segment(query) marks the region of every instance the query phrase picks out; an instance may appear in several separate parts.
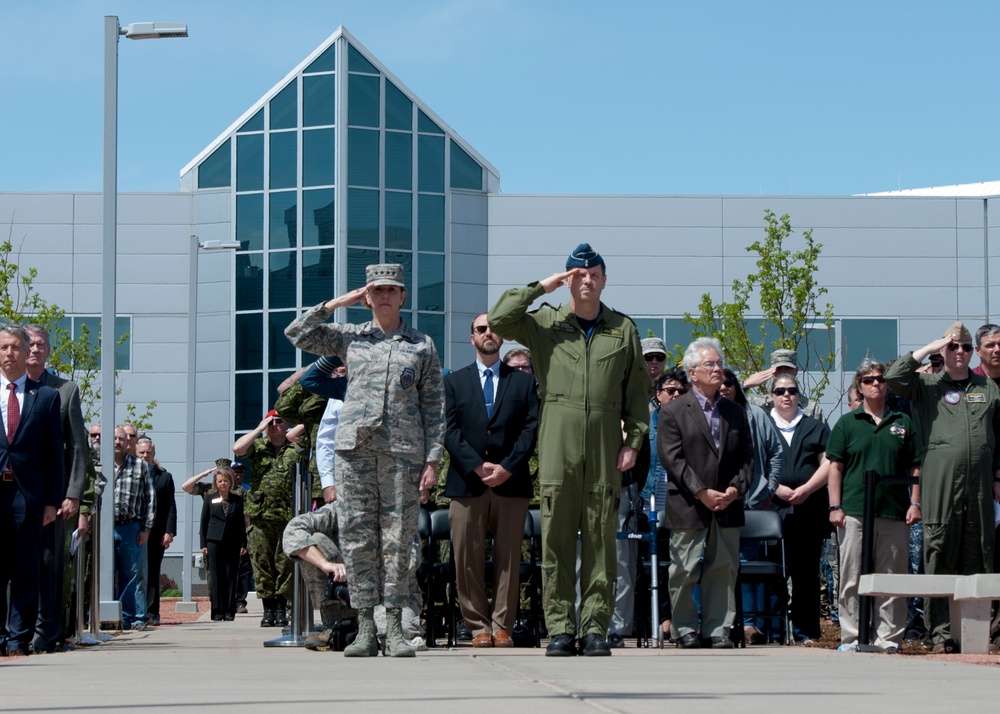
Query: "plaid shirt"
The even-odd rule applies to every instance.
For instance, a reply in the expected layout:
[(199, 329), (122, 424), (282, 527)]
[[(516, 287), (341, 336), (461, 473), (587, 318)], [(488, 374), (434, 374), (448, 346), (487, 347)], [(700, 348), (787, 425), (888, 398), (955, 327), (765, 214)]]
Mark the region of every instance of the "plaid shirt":
[(125, 460), (120, 467), (116, 466), (114, 484), (114, 511), (116, 523), (125, 522), (137, 519), (142, 522), (141, 532), (149, 532), (152, 528), (155, 516), (155, 487), (151, 472), (144, 461), (127, 454)]

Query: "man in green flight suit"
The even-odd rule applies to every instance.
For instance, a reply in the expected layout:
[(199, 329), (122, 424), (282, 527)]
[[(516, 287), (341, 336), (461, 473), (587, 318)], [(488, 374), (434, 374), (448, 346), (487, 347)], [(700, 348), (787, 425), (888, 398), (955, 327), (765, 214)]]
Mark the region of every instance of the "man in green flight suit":
[[(606, 639), (612, 611), (612, 586), (617, 574), (615, 542), (621, 473), (635, 466), (638, 450), (648, 431), (648, 405), (649, 384), (636, 327), (630, 318), (605, 306), (599, 299), (607, 281), (604, 259), (587, 244), (580, 244), (566, 261), (566, 269), (541, 281), (506, 291), (488, 314), (489, 325), (502, 337), (520, 342), (531, 350), (533, 367), (540, 386), (539, 477), (542, 519), (543, 604), (550, 641), (547, 656), (569, 656), (577, 653), (575, 638), (579, 635), (579, 651), (586, 656), (606, 656), (612, 654)], [(547, 304), (529, 314), (528, 308), (538, 298), (564, 284), (570, 288), (570, 303), (557, 309)], [(579, 624), (575, 613), (577, 532), (581, 549), (581, 612)]]
[[(897, 394), (910, 400), (916, 429), (922, 440), (924, 457), (920, 478), (921, 511), (924, 523), (924, 566), (927, 574), (974, 574), (991, 572), (994, 523), (994, 499), (1000, 500), (1000, 455), (996, 441), (1000, 420), (1000, 392), (991, 379), (971, 372), (968, 368), (972, 350), (972, 335), (960, 321), (946, 329), (943, 337), (896, 360), (885, 373), (889, 387)], [(951, 635), (948, 601), (934, 598), (927, 609), (927, 622), (935, 652), (956, 652), (959, 647)], [(944, 355), (945, 369), (938, 374), (918, 374), (917, 370), (924, 358), (939, 351)]]

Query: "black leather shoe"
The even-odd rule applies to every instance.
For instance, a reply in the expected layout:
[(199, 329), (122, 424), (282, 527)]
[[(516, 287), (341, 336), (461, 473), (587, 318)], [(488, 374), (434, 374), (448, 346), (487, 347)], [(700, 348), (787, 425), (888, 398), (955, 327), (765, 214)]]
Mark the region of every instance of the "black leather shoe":
[(617, 633), (612, 633), (608, 635), (607, 642), (610, 648), (614, 649), (617, 648), (624, 648), (625, 645), (623, 637)]
[(260, 624), (261, 627), (271, 627), (275, 626), (275, 614), (274, 610), (265, 609)]
[(467, 641), (471, 642), (473, 638), (472, 634), (467, 624), (463, 620), (456, 623), (456, 639), (459, 641)]
[(589, 633), (579, 640), (579, 649), (581, 654), (585, 656), (610, 656), (612, 653), (608, 641), (598, 633)]
[(692, 649), (701, 648), (702, 644), (695, 633), (687, 633), (676, 640), (676, 643), (679, 648)]
[(234, 614), (230, 613), (226, 613), (223, 617), (222, 619), (225, 621), (233, 621), (234, 619)]
[(280, 627), (285, 627), (289, 625), (289, 622), (286, 609), (279, 607), (275, 613), (274, 622), (275, 626)]
[(566, 633), (563, 633), (552, 636), (546, 650), (546, 656), (573, 656), (576, 654), (575, 639), (573, 635)]
[(706, 638), (701, 641), (701, 646), (706, 648), (719, 649), (732, 649), (734, 646), (731, 640), (724, 637), (715, 636)]

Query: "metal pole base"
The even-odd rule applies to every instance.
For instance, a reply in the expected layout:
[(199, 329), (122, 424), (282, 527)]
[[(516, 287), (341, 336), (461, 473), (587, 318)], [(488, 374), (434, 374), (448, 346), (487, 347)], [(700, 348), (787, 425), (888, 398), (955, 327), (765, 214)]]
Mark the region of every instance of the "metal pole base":
[(175, 605), (175, 612), (183, 614), (198, 614), (198, 603), (194, 601), (178, 601)]
[(305, 635), (297, 635), (290, 634), (262, 642), (264, 647), (304, 647)]

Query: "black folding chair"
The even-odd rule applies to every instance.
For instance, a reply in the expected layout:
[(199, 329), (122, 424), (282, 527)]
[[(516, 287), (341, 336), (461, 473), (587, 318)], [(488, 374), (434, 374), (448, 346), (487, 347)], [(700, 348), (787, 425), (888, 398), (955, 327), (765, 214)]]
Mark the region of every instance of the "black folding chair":
[(524, 529), (524, 539), (528, 545), (528, 559), (521, 562), (520, 569), (520, 582), (527, 590), (529, 602), (529, 610), (530, 636), (533, 647), (541, 647), (542, 618), (541, 609), (541, 586), (542, 574), (539, 559), (541, 551), (541, 523), (540, 508), (531, 508), (526, 515)]
[[(429, 512), (421, 507), (418, 523), (418, 529), (424, 548), (424, 562), (422, 566), (425, 585), (425, 619), (427, 627), (427, 643), (429, 647), (435, 647), (439, 629), (442, 622), (447, 626), (447, 647), (453, 646), (456, 638), (454, 564), (447, 508)], [(442, 557), (442, 544), (446, 543), (446, 557)]]
[[(745, 511), (745, 523), (740, 532), (741, 551), (744, 544), (759, 543), (759, 557), (751, 561), (741, 561), (735, 588), (736, 607), (736, 621), (733, 626), (733, 640), (738, 646), (746, 647), (743, 624), (745, 615), (763, 619), (763, 632), (767, 640), (771, 641), (773, 620), (778, 617), (784, 623), (780, 641), (786, 645), (790, 636), (788, 605), (787, 575), (782, 519), (779, 513), (772, 511)], [(764, 586), (763, 607), (745, 610), (742, 595), (742, 584)]]

